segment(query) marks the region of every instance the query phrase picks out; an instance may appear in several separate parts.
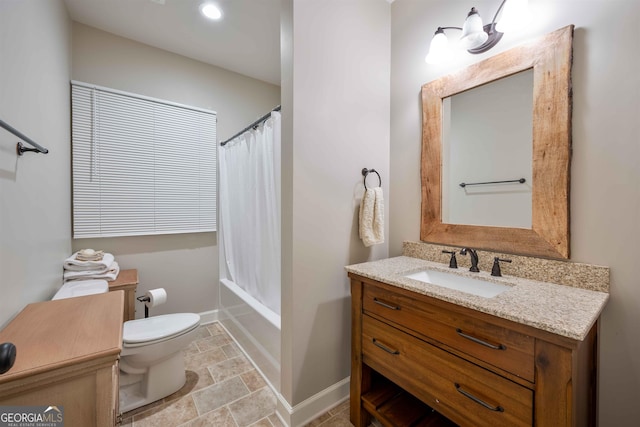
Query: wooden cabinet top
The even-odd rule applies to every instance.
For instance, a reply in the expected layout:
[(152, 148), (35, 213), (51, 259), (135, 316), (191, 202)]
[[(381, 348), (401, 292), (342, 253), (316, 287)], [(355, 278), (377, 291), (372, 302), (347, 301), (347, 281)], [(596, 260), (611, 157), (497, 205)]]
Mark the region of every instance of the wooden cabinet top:
[(115, 281), (108, 282), (110, 291), (119, 290), (124, 290), (128, 289), (135, 288), (139, 282), (137, 269), (130, 269), (126, 270), (121, 270), (117, 277)]
[(14, 366), (4, 374), (0, 375), (0, 385), (14, 380), (105, 357), (117, 357), (121, 350), (122, 342), (122, 317), (124, 301), (124, 292), (117, 291), (100, 294), (28, 304), (0, 333), (0, 343), (11, 342), (16, 346), (17, 354)]

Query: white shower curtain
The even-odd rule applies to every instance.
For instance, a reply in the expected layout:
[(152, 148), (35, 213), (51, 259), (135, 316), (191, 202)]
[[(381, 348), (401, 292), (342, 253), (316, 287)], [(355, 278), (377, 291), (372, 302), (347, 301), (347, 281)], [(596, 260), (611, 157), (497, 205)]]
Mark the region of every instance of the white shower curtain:
[(220, 148), (220, 218), (225, 260), (230, 279), (256, 299), (279, 315), (281, 299), (281, 281), (280, 196), (280, 113), (274, 111), (264, 124), (237, 137)]

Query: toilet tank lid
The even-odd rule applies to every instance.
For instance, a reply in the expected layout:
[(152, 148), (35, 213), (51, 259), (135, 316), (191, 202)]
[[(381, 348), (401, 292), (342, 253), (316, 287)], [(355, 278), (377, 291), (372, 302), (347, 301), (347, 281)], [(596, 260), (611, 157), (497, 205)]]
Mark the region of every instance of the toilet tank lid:
[(148, 318), (125, 321), (123, 328), (123, 342), (132, 344), (158, 340), (164, 338), (168, 338), (192, 329), (200, 323), (200, 317), (198, 314), (190, 313), (176, 313), (149, 317)]
[(108, 292), (109, 288), (108, 284), (106, 280), (92, 279), (93, 280), (75, 281), (66, 282), (57, 292), (52, 299), (55, 300), (102, 293)]

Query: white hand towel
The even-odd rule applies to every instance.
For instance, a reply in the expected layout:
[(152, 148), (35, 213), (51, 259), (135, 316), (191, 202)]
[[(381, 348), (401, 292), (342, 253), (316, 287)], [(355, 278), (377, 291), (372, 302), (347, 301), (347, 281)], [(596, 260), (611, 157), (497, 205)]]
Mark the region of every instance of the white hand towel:
[(80, 281), (92, 279), (101, 279), (109, 281), (113, 281), (116, 280), (120, 270), (118, 263), (114, 261), (109, 268), (101, 270), (95, 270), (73, 271), (65, 270), (63, 274), (63, 278), (65, 282), (74, 281)]
[(359, 216), (359, 236), (367, 247), (369, 241), (373, 240), (373, 234), (372, 225), (373, 209), (375, 198), (375, 194), (372, 189), (365, 189), (360, 205)]
[(382, 188), (378, 187), (372, 189), (366, 189), (360, 205), (359, 220), (359, 234), (366, 248), (375, 244), (379, 244), (384, 242), (384, 204)]
[(379, 187), (374, 188), (375, 198), (374, 207), (373, 226), (373, 230), (374, 236), (376, 240), (376, 244), (384, 243), (384, 204), (383, 189)]
[(64, 269), (71, 271), (85, 271), (102, 270), (109, 269), (111, 265), (115, 259), (113, 255), (109, 253), (104, 253), (103, 258), (99, 261), (80, 261), (76, 258), (77, 252), (68, 258), (64, 262)]

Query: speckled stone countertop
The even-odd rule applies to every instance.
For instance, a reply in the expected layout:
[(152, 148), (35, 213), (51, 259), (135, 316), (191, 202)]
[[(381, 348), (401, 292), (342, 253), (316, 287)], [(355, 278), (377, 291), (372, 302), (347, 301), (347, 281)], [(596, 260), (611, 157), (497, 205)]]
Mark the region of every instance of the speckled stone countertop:
[[(421, 259), (403, 256), (352, 265), (345, 267), (348, 272), (459, 305), (503, 318), (576, 340), (582, 341), (602, 311), (609, 297), (608, 293), (537, 281), (510, 276), (493, 277), (487, 272), (471, 273), (463, 269), (452, 270), (446, 265)], [(492, 298), (486, 298), (403, 277), (405, 275), (425, 269), (431, 269), (456, 274), (511, 286), (511, 288)]]
[[(603, 292), (609, 292), (609, 279), (610, 273), (608, 267), (562, 260), (553, 260), (534, 257), (485, 251), (478, 251), (480, 269), (490, 270), (494, 256), (510, 259), (512, 263), (502, 264), (502, 274), (506, 276), (513, 276), (536, 281), (546, 282)], [(421, 242), (404, 241), (402, 255), (440, 263), (448, 263), (449, 255), (442, 252), (444, 250), (457, 251), (461, 248)], [(470, 261), (468, 256), (458, 256), (458, 268), (469, 268)]]

